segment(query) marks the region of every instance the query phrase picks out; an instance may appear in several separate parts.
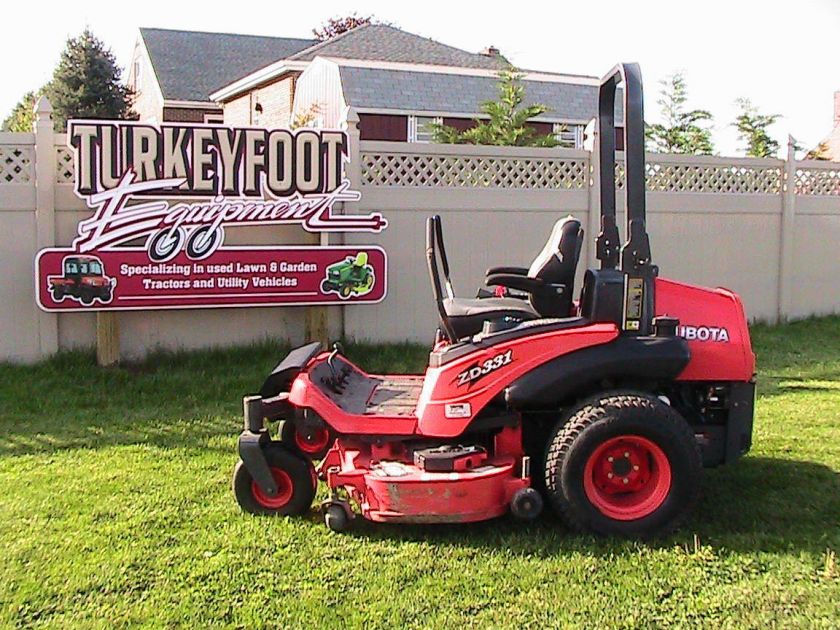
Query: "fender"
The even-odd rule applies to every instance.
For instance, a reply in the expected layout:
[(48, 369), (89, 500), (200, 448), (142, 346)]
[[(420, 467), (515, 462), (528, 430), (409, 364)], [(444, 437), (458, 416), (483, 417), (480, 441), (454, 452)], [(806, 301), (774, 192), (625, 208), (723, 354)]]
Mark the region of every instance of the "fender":
[(687, 341), (680, 337), (620, 337), (609, 343), (582, 349), (559, 357), (540, 366), (511, 383), (504, 392), (506, 402), (513, 410), (556, 407), (564, 400), (587, 384), (605, 379), (627, 378), (657, 380), (672, 380), (683, 370), (690, 360), (690, 353)]
[(293, 350), (278, 364), (267, 378), (260, 389), (260, 395), (264, 398), (272, 398), (285, 391), (289, 391), (295, 378), (311, 360), (320, 352), (322, 347), (320, 342), (315, 341)]

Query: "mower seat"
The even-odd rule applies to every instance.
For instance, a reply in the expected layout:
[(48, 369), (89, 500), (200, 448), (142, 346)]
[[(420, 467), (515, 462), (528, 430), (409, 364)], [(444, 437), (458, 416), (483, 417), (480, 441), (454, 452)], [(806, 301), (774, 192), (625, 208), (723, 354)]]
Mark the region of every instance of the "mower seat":
[(505, 273), (490, 273), (485, 280), (488, 285), (500, 285), (527, 292), (527, 299), (510, 297), (494, 298), (464, 298), (450, 297), (443, 300), (444, 308), (457, 336), (461, 338), (480, 333), (485, 321), (508, 319), (518, 322), (543, 318), (569, 317), (571, 311), (574, 279), (583, 239), (583, 231), (578, 220), (570, 216), (556, 222), (548, 240), (525, 274)]
[(540, 318), (539, 314), (535, 311), (526, 300), (514, 298), (460, 298), (455, 297), (444, 299), (444, 307), (456, 334), (460, 339), (480, 333), (485, 321), (508, 319), (518, 322)]

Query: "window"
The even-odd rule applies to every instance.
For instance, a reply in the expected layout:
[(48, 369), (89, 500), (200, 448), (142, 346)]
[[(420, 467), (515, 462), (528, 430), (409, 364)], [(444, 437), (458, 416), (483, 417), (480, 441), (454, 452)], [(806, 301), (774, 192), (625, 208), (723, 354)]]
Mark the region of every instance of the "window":
[(567, 148), (576, 148), (578, 149), (583, 147), (584, 126), (577, 124), (555, 123), (553, 127), (553, 131), (556, 138), (562, 147)]
[(408, 116), (408, 142), (428, 143), (433, 142), (433, 137), (432, 124), (442, 124), (442, 117), (435, 117), (415, 115)]
[(223, 124), (224, 120), (223, 113), (219, 112), (205, 112), (204, 115), (203, 122), (206, 124)]

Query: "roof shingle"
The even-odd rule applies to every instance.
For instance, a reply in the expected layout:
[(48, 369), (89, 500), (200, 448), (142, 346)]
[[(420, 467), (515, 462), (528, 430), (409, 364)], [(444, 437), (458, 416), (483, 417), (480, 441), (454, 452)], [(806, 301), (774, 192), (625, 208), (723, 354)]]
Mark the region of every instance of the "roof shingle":
[[(341, 65), (339, 69), (346, 104), (358, 108), (405, 110), (419, 112), (445, 112), (469, 114), (478, 114), (482, 102), (498, 100), (498, 78), (493, 76), (479, 76), (366, 68)], [(592, 118), (597, 111), (597, 100), (598, 88), (592, 85), (532, 80), (523, 80), (522, 84), (525, 89), (525, 105), (539, 103), (547, 106), (551, 109), (537, 118), (586, 121)], [(622, 119), (620, 102), (617, 108), (617, 118)]]
[(325, 42), (319, 43), (290, 57), (293, 60), (310, 61), (317, 56), (342, 58), (472, 68), (499, 70), (505, 63), (504, 59), (465, 51), (388, 25), (372, 24), (355, 28)]
[(209, 95), (217, 89), (273, 62), (290, 56), (312, 46), (316, 40), (174, 30), (151, 28), (140, 29), (165, 100), (210, 101)]

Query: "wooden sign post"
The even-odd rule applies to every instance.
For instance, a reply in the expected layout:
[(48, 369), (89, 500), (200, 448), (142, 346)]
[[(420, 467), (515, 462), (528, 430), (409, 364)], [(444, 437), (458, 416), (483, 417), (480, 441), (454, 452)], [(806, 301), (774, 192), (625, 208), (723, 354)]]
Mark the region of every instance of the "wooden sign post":
[(120, 359), (120, 346), (119, 335), (118, 316), (117, 312), (99, 311), (96, 314), (96, 347), (97, 365), (107, 367), (117, 365)]

